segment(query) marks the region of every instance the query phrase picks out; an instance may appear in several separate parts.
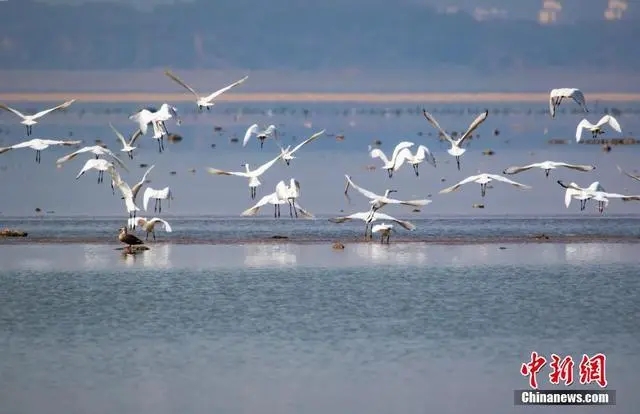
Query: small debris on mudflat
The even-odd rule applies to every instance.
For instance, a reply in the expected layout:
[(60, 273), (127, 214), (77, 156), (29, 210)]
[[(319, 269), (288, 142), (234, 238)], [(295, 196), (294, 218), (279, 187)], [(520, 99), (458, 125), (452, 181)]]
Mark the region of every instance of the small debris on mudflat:
[(178, 173), (176, 171), (172, 171), (171, 170), (170, 175), (175, 175)]
[(417, 209), (413, 209), (412, 212), (417, 213), (421, 212), (421, 210), (416, 208)]
[(188, 170), (190, 173), (194, 174), (196, 173), (196, 169), (194, 168), (192, 168)]
[(500, 246), (499, 249), (502, 250), (508, 249), (506, 247), (502, 246)]
[(147, 168), (148, 166), (148, 164), (144, 163), (139, 164), (139, 167), (142, 168)]
[(532, 237), (535, 239), (541, 239), (548, 240), (550, 237), (543, 233), (541, 234), (537, 234)]
[(181, 135), (173, 133), (172, 133), (168, 135), (167, 138), (168, 141), (173, 143), (182, 141), (182, 139), (183, 139)]
[(332, 244), (332, 249), (337, 250), (343, 250), (345, 247), (345, 245), (339, 242), (336, 242)]
[(335, 138), (338, 141), (343, 141), (345, 139), (344, 135), (336, 135)]
[(288, 239), (288, 237), (286, 236), (279, 235), (275, 235), (271, 237), (273, 238), (271, 239)]
[(559, 145), (568, 144), (569, 142), (569, 140), (565, 139), (550, 139), (549, 141), (548, 139), (548, 144), (555, 145)]
[(602, 147), (602, 151), (607, 153), (611, 151), (612, 149), (613, 148), (609, 145), (603, 145)]
[(493, 150), (489, 149), (482, 151), (483, 155), (487, 155), (490, 156), (495, 154), (495, 152)]
[[(135, 246), (131, 246), (131, 250), (133, 253), (150, 250), (150, 248), (144, 245), (133, 245)], [(125, 250), (129, 250), (129, 248), (127, 247), (119, 247), (117, 248), (114, 249), (120, 251)]]
[(39, 213), (42, 212), (41, 208), (35, 208), (35, 212)]
[(214, 131), (217, 132), (221, 132), (223, 128), (220, 126), (214, 126)]
[(4, 228), (6, 229), (1, 230), (0, 233), (0, 237), (26, 237), (29, 233), (17, 230), (15, 230)]
[(447, 180), (445, 178), (441, 178), (441, 182), (445, 182)]
[(234, 137), (230, 139), (230, 142), (233, 143), (238, 143), (239, 141), (240, 140), (236, 137)]
[(473, 203), (472, 208), (478, 208), (483, 209), (485, 208), (484, 204), (474, 204)]

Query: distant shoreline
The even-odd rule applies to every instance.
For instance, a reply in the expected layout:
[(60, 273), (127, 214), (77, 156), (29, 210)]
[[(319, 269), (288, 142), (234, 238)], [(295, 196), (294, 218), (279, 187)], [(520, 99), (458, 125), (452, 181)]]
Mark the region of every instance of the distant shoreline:
[[(296, 102), (303, 103), (326, 102), (381, 103), (432, 103), (449, 104), (502, 102), (507, 103), (539, 103), (546, 104), (548, 100), (548, 93), (511, 92), (505, 93), (490, 92), (424, 93), (328, 93), (310, 92), (274, 93), (231, 93), (218, 97), (217, 102)], [(0, 93), (0, 102), (53, 102), (64, 101), (71, 98), (77, 99), (78, 103), (84, 102), (99, 103), (117, 103), (192, 102), (195, 107), (194, 98), (188, 94), (180, 93), (117, 92), (113, 93), (99, 92), (17, 92), (15, 93)], [(588, 94), (588, 102), (602, 101), (617, 102), (640, 102), (640, 93), (613, 93), (603, 92)]]
[[(391, 237), (391, 243), (437, 245), (505, 245), (539, 243), (555, 243), (559, 244), (576, 243), (611, 243), (634, 244), (640, 243), (640, 238), (631, 236), (589, 235), (565, 236), (561, 235), (556, 236), (533, 235), (529, 236), (481, 237), (449, 237), (413, 238), (405, 236)], [(279, 245), (318, 245), (323, 244), (331, 248), (334, 243), (338, 242), (348, 246), (354, 244), (380, 244), (379, 238), (367, 241), (361, 237), (333, 238), (316, 237), (298, 238), (284, 238), (264, 237), (241, 239), (222, 239), (218, 240), (210, 239), (159, 237), (158, 242), (148, 241), (145, 245), (153, 250), (153, 245), (249, 245), (262, 244)], [(118, 242), (116, 235), (112, 238), (100, 237), (48, 237), (28, 236), (26, 237), (0, 237), (0, 245), (34, 245), (55, 244), (60, 245), (67, 244), (71, 245), (86, 244), (111, 246), (115, 249), (125, 246)]]

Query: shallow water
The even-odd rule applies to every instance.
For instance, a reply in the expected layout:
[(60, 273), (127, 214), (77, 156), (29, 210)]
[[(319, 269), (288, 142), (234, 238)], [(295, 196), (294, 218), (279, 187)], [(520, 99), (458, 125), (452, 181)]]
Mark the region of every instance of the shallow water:
[[(0, 404), (3, 412), (20, 413), (146, 412), (303, 413), (347, 412), (406, 413), (443, 412), (457, 413), (560, 412), (549, 407), (522, 409), (513, 406), (513, 391), (528, 385), (518, 369), (533, 349), (544, 355), (606, 353), (609, 387), (618, 391), (618, 403), (606, 412), (633, 413), (640, 400), (635, 392), (640, 366), (637, 260), (636, 245), (599, 243), (579, 244), (495, 245), (442, 246), (398, 243), (385, 246), (377, 244), (350, 245), (338, 252), (325, 245), (156, 245), (138, 256), (124, 255), (111, 245), (41, 245), (3, 246), (0, 250), (0, 353)], [(586, 406), (580, 412), (603, 412)], [(538, 379), (548, 389), (544, 373)]]

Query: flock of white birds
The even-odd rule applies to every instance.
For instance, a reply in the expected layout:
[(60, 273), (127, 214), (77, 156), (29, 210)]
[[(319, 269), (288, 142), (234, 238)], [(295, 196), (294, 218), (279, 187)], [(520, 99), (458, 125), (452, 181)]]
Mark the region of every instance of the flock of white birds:
[[(90, 155), (76, 177), (78, 179), (90, 170), (98, 171), (98, 184), (103, 182), (105, 171), (109, 174), (113, 193), (118, 189), (128, 215), (127, 225), (119, 229), (118, 239), (131, 251), (133, 245), (145, 244), (142, 240), (128, 231), (138, 229), (145, 231), (147, 241), (150, 234), (156, 241), (155, 228), (159, 223), (168, 233), (172, 231), (170, 224), (160, 217), (147, 218), (138, 216), (137, 196), (154, 166), (150, 166), (139, 181), (131, 186), (122, 179), (119, 169), (128, 171), (126, 164), (112, 151), (102, 144), (81, 148), (56, 160), (57, 167), (83, 154)], [(382, 196), (356, 185), (348, 174), (346, 178), (345, 196), (351, 186), (369, 200), (369, 210), (331, 219), (335, 224), (353, 220), (362, 220), (365, 224), (365, 239), (373, 238), (373, 233), (379, 233), (381, 243), (388, 243), (395, 224), (411, 231), (416, 228), (413, 223), (395, 218), (379, 211), (389, 204), (419, 207), (429, 204), (431, 200), (400, 200), (388, 197), (395, 191), (387, 189)], [(255, 169), (244, 163), (245, 171), (226, 171), (214, 168), (206, 169), (210, 174), (242, 177), (248, 180), (251, 200), (255, 200), (262, 175), (280, 159), (288, 166), (301, 148), (323, 135), (325, 130), (319, 131), (294, 147), (282, 147), (278, 142), (277, 128), (272, 124), (262, 129), (254, 123), (246, 131), (243, 141), (245, 147), (254, 135), (262, 148), (266, 139), (272, 138), (281, 151), (277, 156)], [(127, 140), (113, 125), (109, 124), (122, 146), (120, 150), (133, 160), (137, 140), (147, 135), (150, 125), (153, 133), (151, 137), (157, 141), (159, 153), (164, 150), (164, 137), (169, 136), (165, 122), (173, 118), (178, 126), (181, 122), (176, 108), (164, 102), (159, 109), (143, 109), (128, 117), (138, 128)], [(292, 177), (288, 183), (280, 181), (273, 192), (260, 198), (253, 206), (242, 212), (242, 216), (255, 216), (263, 205), (274, 205), (274, 217), (280, 217), (280, 206), (288, 204), (291, 217), (313, 218), (312, 214), (299, 205), (300, 183)], [(426, 146), (421, 145), (412, 153), (413, 142), (403, 141), (396, 145), (389, 158), (378, 148), (369, 148), (370, 156), (381, 160), (389, 178), (405, 163), (411, 165), (416, 176), (419, 176), (419, 165), (425, 161), (436, 168), (436, 159)], [(572, 199), (580, 200), (580, 209), (584, 210), (589, 199), (598, 201), (598, 211), (603, 212), (610, 199), (640, 200), (640, 196), (606, 192), (597, 180), (585, 188), (558, 179), (558, 184), (565, 188), (565, 204), (568, 208)], [(461, 157), (467, 150), (462, 146), (488, 117), (488, 110), (478, 115), (459, 138), (453, 139), (427, 110), (423, 110), (424, 117), (451, 146), (447, 151), (456, 161), (459, 171)], [(479, 184), (484, 198), (490, 182), (503, 182), (521, 189), (532, 188), (498, 174), (482, 173), (468, 177), (454, 185), (439, 191), (443, 194), (453, 192), (469, 182)], [(30, 148), (36, 151), (36, 162), (40, 164), (42, 151), (52, 146), (78, 146), (82, 141), (70, 140), (30, 139), (26, 141), (0, 149), (0, 154), (16, 149)], [(547, 178), (551, 170), (563, 167), (585, 172), (595, 170), (594, 165), (580, 165), (551, 161), (544, 161), (522, 166), (512, 166), (503, 170), (503, 175), (512, 175), (535, 168), (543, 169)], [(173, 73), (166, 71), (168, 77), (192, 93), (199, 110), (210, 109), (220, 95), (245, 81), (247, 76), (207, 96), (202, 96)], [(552, 89), (549, 96), (550, 114), (553, 119), (563, 99), (571, 99), (587, 113), (588, 111), (584, 94), (576, 88)], [(584, 129), (590, 130), (593, 139), (604, 133), (603, 128), (607, 125), (622, 134), (621, 126), (613, 116), (605, 115), (594, 125), (584, 118), (577, 124), (576, 141), (580, 142)], [(33, 127), (40, 118), (54, 111), (67, 108), (76, 100), (74, 99), (32, 115), (26, 115), (1, 103), (0, 108), (11, 112), (22, 119), (21, 124), (26, 126), (27, 136), (31, 136)], [(173, 200), (171, 188), (154, 189), (148, 185), (143, 194), (143, 209), (148, 212), (149, 200), (154, 199), (154, 212), (162, 213), (162, 200)], [(618, 167), (621, 172), (639, 181), (640, 177), (625, 172)], [(382, 223), (373, 225), (376, 220)]]

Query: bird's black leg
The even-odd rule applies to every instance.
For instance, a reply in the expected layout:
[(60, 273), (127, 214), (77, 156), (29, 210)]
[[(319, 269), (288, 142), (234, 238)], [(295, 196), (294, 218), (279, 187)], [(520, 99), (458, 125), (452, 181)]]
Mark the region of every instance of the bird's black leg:
[(161, 199), (158, 199), (158, 213), (161, 213)]
[(415, 174), (418, 178), (419, 176), (419, 164), (415, 164), (413, 165), (414, 167)]
[(295, 218), (298, 218), (297, 209), (294, 203), (293, 208), (293, 209), (295, 216)]
[(262, 138), (258, 139), (260, 140), (260, 148), (263, 149), (264, 141), (264, 139)]
[(550, 170), (548, 169), (546, 170), (545, 171), (545, 176), (548, 177), (550, 172)]
[(388, 170), (388, 177), (391, 178), (392, 178), (393, 173), (392, 169), (388, 169), (387, 172)]
[(460, 170), (460, 160), (459, 156), (456, 156), (457, 169)]
[(152, 231), (153, 240), (155, 243), (156, 239), (155, 230)]

